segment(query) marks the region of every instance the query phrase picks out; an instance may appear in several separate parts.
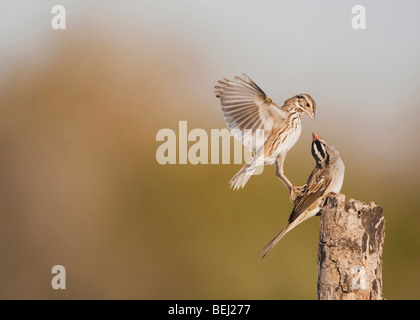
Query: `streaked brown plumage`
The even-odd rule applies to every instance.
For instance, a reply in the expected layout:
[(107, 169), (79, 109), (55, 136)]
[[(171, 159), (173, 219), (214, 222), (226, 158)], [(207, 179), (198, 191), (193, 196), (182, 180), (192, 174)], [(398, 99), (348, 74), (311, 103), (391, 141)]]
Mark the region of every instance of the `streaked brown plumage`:
[(328, 145), (323, 139), (318, 136), (313, 135), (313, 141), (311, 146), (312, 154), (316, 161), (316, 166), (309, 177), (307, 182), (303, 189), (302, 193), (298, 196), (294, 203), (294, 207), (285, 228), (262, 250), (261, 254), (262, 258), (266, 256), (285, 234), (302, 222), (315, 215), (319, 212), (321, 206), (326, 196), (331, 192), (339, 193), (343, 183), (345, 168), (338, 151), (333, 147)]
[(219, 81), (219, 85), (215, 87), (215, 95), (220, 99), (224, 116), (228, 127), (236, 138), (243, 140), (243, 144), (249, 147), (253, 154), (253, 156), (230, 181), (231, 188), (238, 189), (244, 186), (259, 165), (276, 164), (276, 174), (289, 189), (292, 199), (294, 196), (294, 192), (301, 189), (293, 185), (283, 173), (283, 164), (287, 153), (297, 141), (301, 132), (302, 113), (306, 113), (313, 119), (315, 115), (316, 103), (308, 94), (297, 95), (285, 101), (282, 107), (277, 106), (248, 76), (235, 77), (236, 81), (225, 79)]

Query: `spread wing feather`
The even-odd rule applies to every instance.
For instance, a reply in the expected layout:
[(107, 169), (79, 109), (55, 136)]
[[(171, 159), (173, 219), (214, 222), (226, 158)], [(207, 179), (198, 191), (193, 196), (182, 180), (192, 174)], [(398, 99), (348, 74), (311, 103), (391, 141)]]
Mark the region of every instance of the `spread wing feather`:
[(249, 147), (251, 151), (258, 152), (261, 148), (272, 131), (274, 121), (278, 118), (284, 118), (286, 113), (280, 109), (249, 77), (244, 74), (242, 79), (240, 76), (235, 78), (236, 82), (227, 79), (219, 80), (219, 85), (215, 86), (215, 95), (220, 99), (224, 116), (228, 127), (233, 135), (239, 140), (243, 140), (243, 144)]

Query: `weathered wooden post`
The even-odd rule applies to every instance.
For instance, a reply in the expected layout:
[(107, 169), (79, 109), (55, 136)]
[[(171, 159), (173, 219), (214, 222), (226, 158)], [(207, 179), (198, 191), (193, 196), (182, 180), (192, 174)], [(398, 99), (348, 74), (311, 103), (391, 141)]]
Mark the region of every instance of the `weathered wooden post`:
[(368, 204), (352, 199), (345, 203), (345, 195), (332, 193), (326, 200), (321, 211), (319, 244), (318, 245), (318, 298), (322, 300), (330, 299), (335, 300), (369, 300), (383, 300), (382, 287), (382, 258), (385, 230), (385, 220), (382, 207), (378, 206), (372, 202)]

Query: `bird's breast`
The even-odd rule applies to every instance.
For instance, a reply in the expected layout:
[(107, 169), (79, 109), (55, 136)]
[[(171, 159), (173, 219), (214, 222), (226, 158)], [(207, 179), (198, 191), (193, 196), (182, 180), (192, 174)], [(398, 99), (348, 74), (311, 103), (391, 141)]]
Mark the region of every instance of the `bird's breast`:
[(343, 184), (344, 178), (345, 167), (343, 162), (342, 161), (340, 157), (337, 162), (332, 169), (334, 171), (333, 178), (330, 185), (329, 192), (339, 193), (341, 190)]
[(284, 131), (279, 137), (278, 145), (277, 149), (278, 153), (282, 153), (286, 152), (286, 153), (295, 145), (299, 138), (301, 133), (301, 126), (300, 124), (296, 124), (296, 126)]

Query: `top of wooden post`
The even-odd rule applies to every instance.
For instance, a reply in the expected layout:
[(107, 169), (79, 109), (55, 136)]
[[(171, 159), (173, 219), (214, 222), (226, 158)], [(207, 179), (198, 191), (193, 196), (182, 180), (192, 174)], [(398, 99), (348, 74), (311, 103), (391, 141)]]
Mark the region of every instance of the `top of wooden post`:
[(352, 199), (345, 201), (345, 195), (332, 193), (326, 199), (321, 211), (320, 231), (318, 251), (318, 299), (383, 299), (382, 292), (382, 257), (385, 232), (385, 219), (383, 215), (383, 208), (372, 202), (366, 203)]

